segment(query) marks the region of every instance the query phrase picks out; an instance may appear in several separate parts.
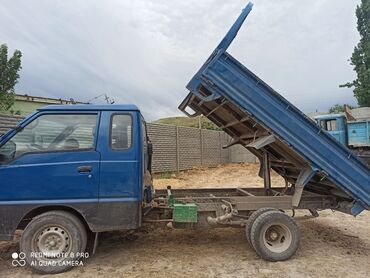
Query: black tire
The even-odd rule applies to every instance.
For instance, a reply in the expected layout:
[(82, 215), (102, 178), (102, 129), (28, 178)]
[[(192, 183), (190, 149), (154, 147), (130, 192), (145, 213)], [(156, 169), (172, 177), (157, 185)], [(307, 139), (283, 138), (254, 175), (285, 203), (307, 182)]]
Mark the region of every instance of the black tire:
[(289, 216), (279, 211), (268, 211), (260, 215), (253, 223), (251, 231), (251, 241), (254, 248), (258, 255), (265, 260), (274, 262), (275, 261), (283, 261), (292, 257), (296, 252), (299, 246), (300, 240), (300, 235), (299, 228), (295, 221)]
[[(20, 252), (24, 252), (26, 262), (30, 265), (33, 270), (39, 273), (50, 274), (65, 272), (77, 264), (85, 251), (87, 242), (87, 235), (86, 230), (82, 222), (73, 214), (63, 211), (50, 211), (35, 217), (26, 227), (21, 237), (20, 244)], [(63, 255), (58, 255), (63, 253)]]
[(254, 248), (251, 242), (251, 238), (250, 238), (252, 226), (254, 222), (259, 216), (265, 212), (270, 211), (277, 211), (277, 209), (268, 207), (266, 208), (262, 208), (255, 211), (249, 217), (245, 227), (246, 237), (248, 242), (252, 248)]

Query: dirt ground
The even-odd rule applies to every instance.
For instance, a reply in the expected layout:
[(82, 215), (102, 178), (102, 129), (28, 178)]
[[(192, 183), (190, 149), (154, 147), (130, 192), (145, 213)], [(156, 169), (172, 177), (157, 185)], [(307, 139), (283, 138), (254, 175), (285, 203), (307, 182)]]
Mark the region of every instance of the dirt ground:
[[(298, 220), (301, 232), (301, 245), (296, 255), (290, 261), (273, 263), (261, 260), (248, 244), (245, 238), (243, 229), (232, 228), (201, 230), (173, 230), (163, 227), (146, 226), (136, 232), (116, 232), (102, 233), (96, 256), (84, 261), (84, 267), (77, 267), (66, 273), (52, 276), (56, 277), (241, 277), (370, 277), (370, 212), (363, 213), (356, 218), (337, 212), (325, 211), (320, 213), (320, 218)], [(241, 165), (236, 164), (208, 169), (195, 169), (181, 174), (177, 177), (169, 175), (159, 175), (155, 181), (155, 186), (159, 189), (171, 184), (174, 188), (188, 187), (193, 188), (202, 187), (223, 187), (247, 185), (262, 186), (262, 180), (257, 177), (258, 167), (254, 165)], [(0, 277), (39, 277), (26, 267), (20, 267), (16, 268), (11, 265), (11, 254), (18, 250), (18, 242), (0, 242)], [(274, 184), (282, 184), (282, 180), (274, 174), (272, 178)]]

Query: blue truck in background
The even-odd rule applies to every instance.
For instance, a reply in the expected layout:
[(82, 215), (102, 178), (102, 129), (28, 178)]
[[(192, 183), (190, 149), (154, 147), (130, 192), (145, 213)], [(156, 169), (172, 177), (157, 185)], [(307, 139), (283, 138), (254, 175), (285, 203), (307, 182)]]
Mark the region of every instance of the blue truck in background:
[[(147, 134), (145, 121), (139, 109), (134, 105), (51, 105), (38, 110), (6, 133), (0, 139), (0, 240), (12, 240), (16, 230), (23, 230), (20, 241), (20, 249), (28, 265), (38, 273), (59, 273), (78, 265), (78, 261), (87, 257), (86, 252), (95, 253), (99, 233), (106, 231), (136, 229), (147, 223), (164, 223), (174, 228), (231, 227), (243, 227), (248, 242), (260, 257), (271, 262), (287, 260), (295, 254), (299, 246), (300, 238), (299, 226), (293, 216), (289, 216), (285, 211), (308, 210), (314, 218), (320, 210), (331, 209), (355, 216), (370, 208), (370, 168), (349, 149), (339, 142), (226, 52), (252, 8), (249, 3), (221, 42), (187, 85), (189, 92), (178, 108), (190, 117), (202, 114), (230, 135), (232, 140), (225, 148), (239, 143), (258, 157), (260, 164), (260, 175), (264, 181), (264, 187), (181, 189), (153, 190), (151, 164), (153, 147)], [(273, 169), (285, 180), (285, 186), (272, 185), (270, 174)]]
[(360, 157), (364, 160), (370, 165), (370, 119), (365, 119), (357, 120), (350, 115), (348, 120), (347, 118), (347, 114), (334, 114), (320, 115), (315, 117), (315, 120), (318, 125), (325, 130), (343, 145), (348, 146), (352, 150)]

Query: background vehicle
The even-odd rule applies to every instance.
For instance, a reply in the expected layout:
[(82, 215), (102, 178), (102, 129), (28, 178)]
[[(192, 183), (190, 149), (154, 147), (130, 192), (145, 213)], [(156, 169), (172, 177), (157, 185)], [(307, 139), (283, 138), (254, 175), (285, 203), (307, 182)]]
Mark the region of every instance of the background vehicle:
[(348, 120), (345, 114), (329, 114), (325, 115), (316, 116), (315, 119), (318, 125), (319, 125), (337, 140), (344, 145), (349, 147), (352, 150), (360, 157), (370, 165), (370, 120), (368, 119), (357, 120), (350, 116)]

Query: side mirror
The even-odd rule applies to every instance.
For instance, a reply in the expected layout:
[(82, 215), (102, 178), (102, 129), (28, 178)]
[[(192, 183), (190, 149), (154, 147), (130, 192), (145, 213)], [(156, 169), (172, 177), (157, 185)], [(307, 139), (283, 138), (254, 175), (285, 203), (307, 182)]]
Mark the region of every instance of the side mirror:
[(10, 140), (0, 148), (0, 161), (3, 162), (13, 159), (15, 155), (16, 151), (16, 144), (12, 141)]
[(149, 140), (148, 142), (147, 149), (149, 157), (150, 156), (152, 156), (153, 152), (153, 145)]

